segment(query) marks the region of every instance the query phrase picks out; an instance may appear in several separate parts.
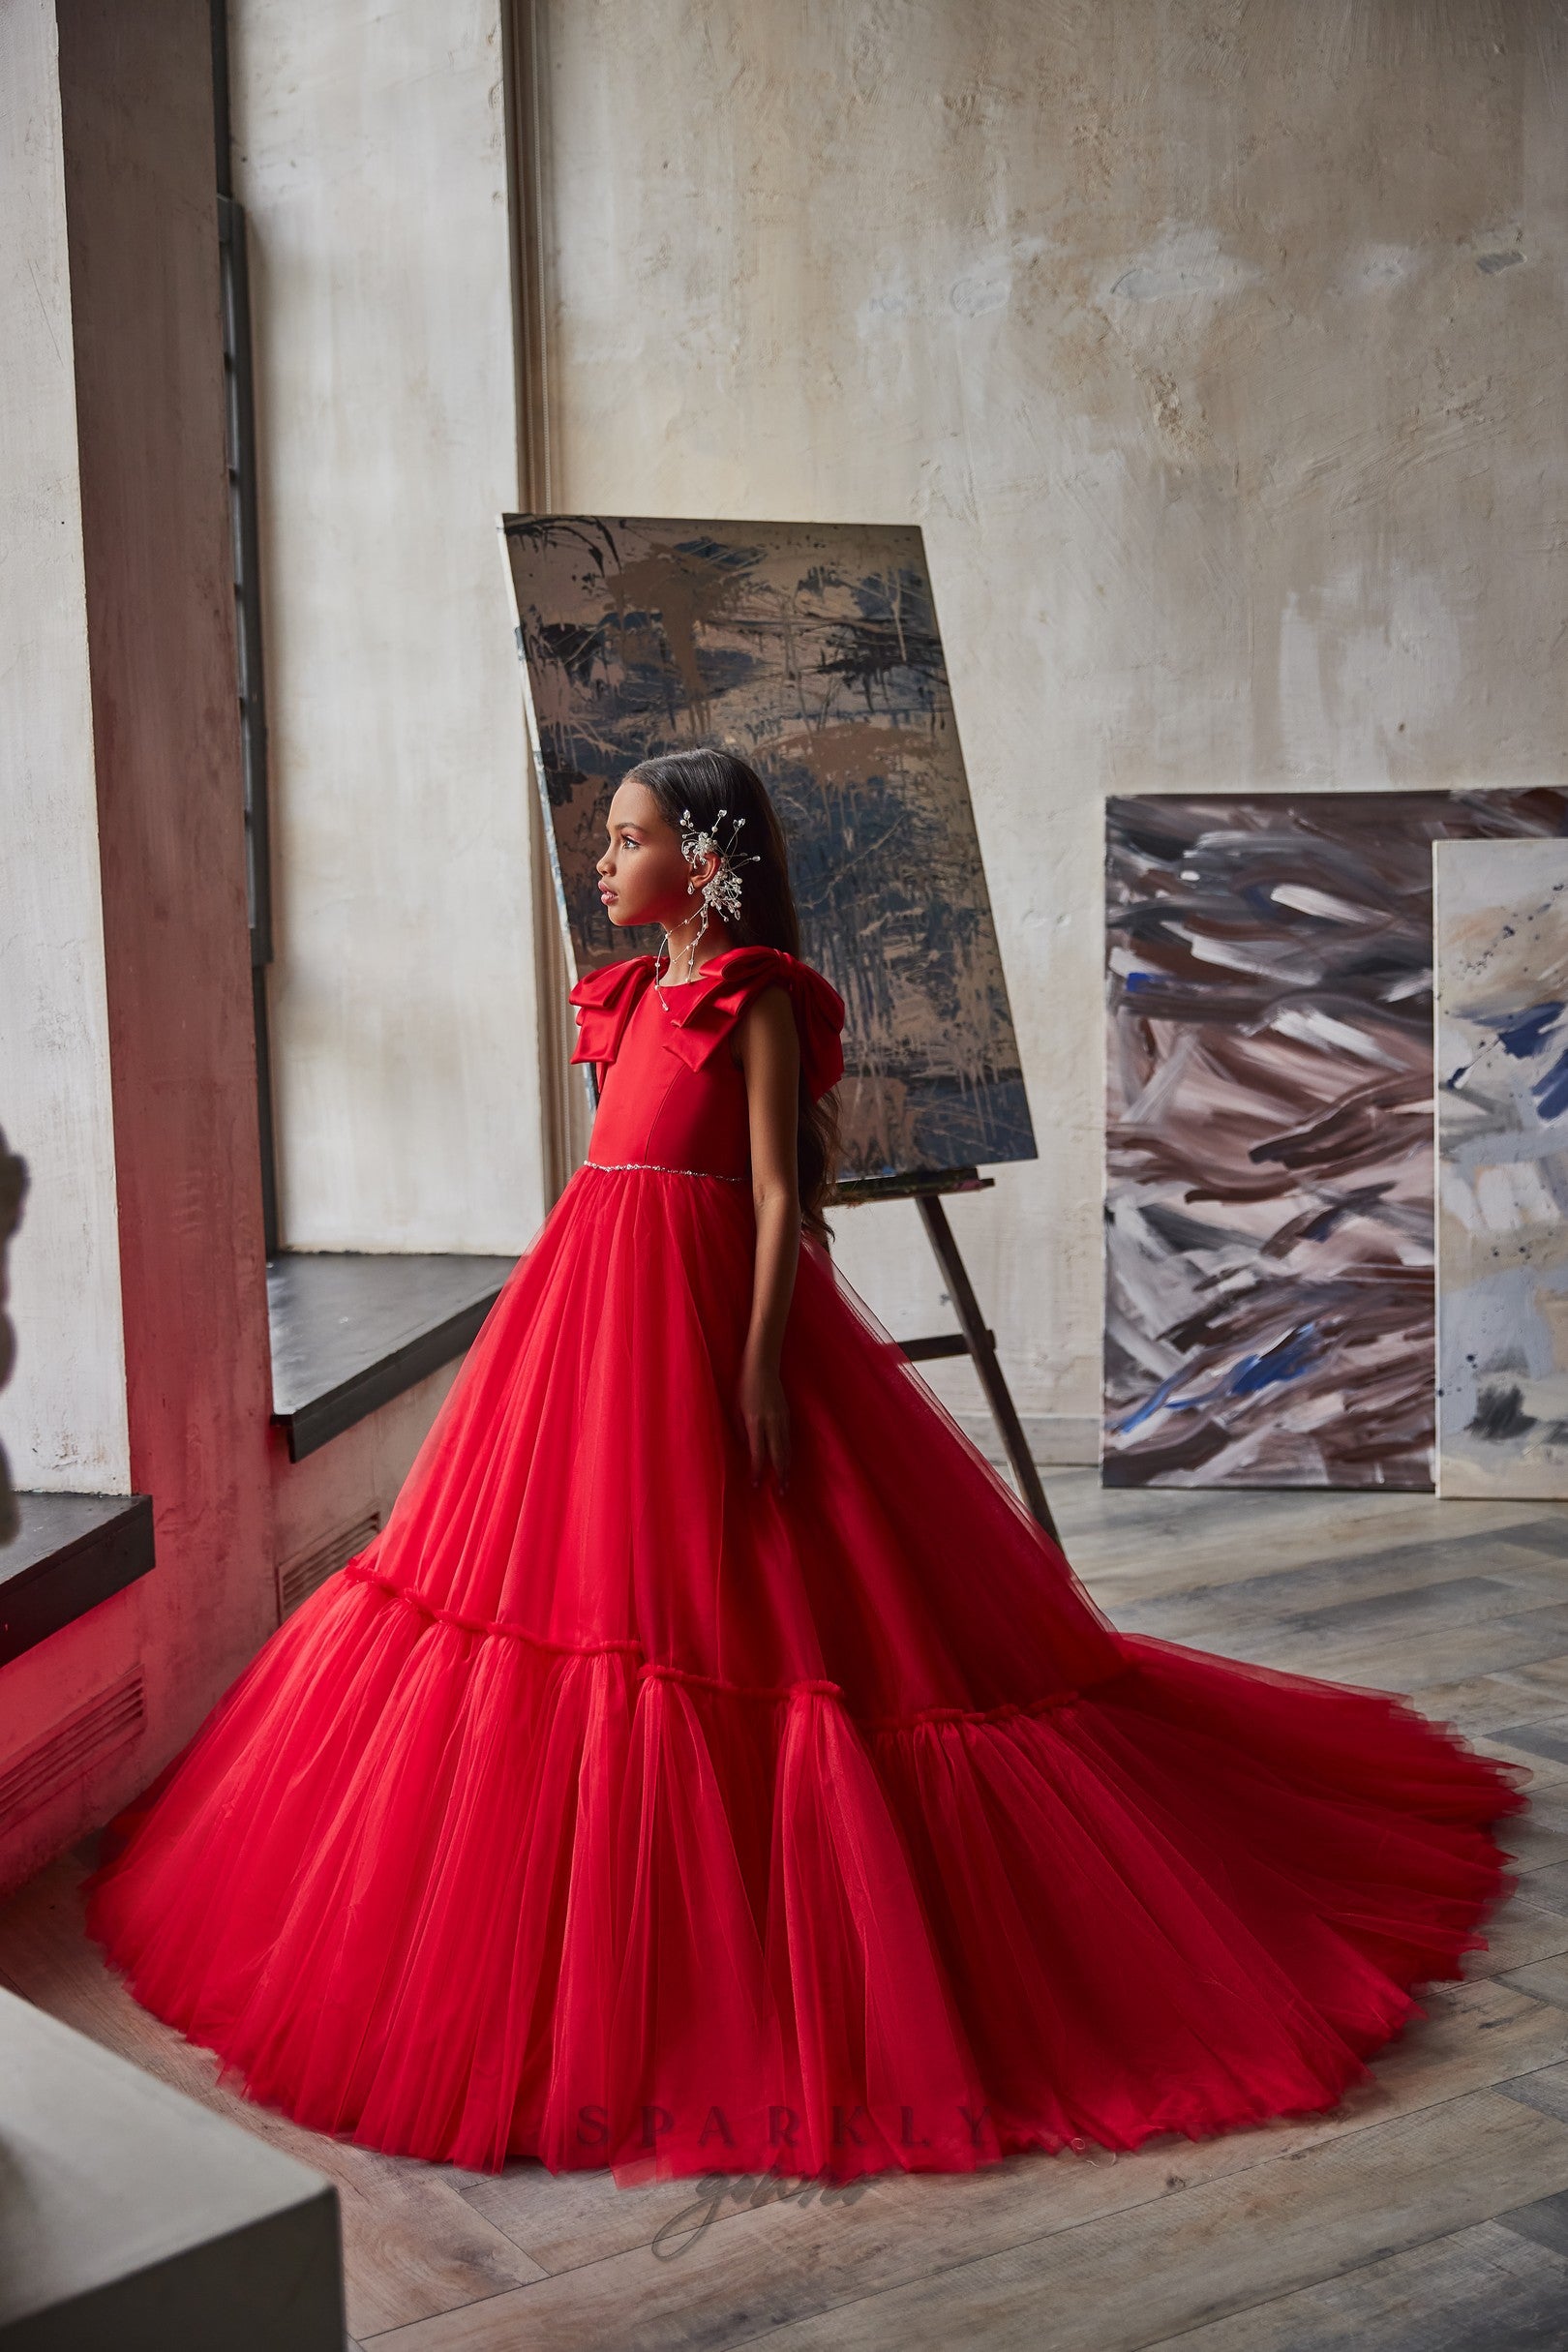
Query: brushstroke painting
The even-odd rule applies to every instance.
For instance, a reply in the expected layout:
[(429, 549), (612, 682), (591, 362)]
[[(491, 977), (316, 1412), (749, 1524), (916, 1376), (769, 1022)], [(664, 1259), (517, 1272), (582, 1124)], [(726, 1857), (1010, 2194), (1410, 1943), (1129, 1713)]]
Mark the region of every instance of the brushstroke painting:
[(1445, 1495), (1568, 1497), (1568, 843), (1442, 842), (1435, 850), (1437, 967), (1439, 1489)]
[(1107, 803), (1108, 1058), (1103, 1475), (1105, 1484), (1432, 1489), (1436, 1464), (1432, 845), (1439, 839), (1552, 836), (1568, 831), (1568, 795), (1544, 791), (1127, 798)]
[(781, 814), (802, 928), (801, 950), (846, 998), (846, 1074), (840, 1090), (845, 1178), (887, 1178), (1035, 1157), (1035, 1144), (920, 533), (917, 528), (507, 516), (502, 528), (530, 709), (530, 734), (573, 972), (656, 946), (656, 934), (618, 931), (606, 920), (593, 875), (614, 785), (638, 759), (705, 743), (726, 746), (758, 767)]

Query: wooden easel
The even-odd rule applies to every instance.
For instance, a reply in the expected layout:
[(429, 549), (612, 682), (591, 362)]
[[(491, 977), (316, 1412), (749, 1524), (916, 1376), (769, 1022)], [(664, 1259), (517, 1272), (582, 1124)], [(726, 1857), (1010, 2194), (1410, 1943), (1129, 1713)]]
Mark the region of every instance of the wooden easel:
[(944, 1194), (975, 1191), (994, 1186), (994, 1178), (980, 1176), (974, 1167), (921, 1174), (845, 1180), (829, 1190), (829, 1204), (853, 1205), (875, 1200), (914, 1198), (959, 1321), (960, 1331), (899, 1342), (903, 1353), (912, 1363), (968, 1354), (973, 1360), (1020, 1493), (1035, 1519), (1056, 1543), (1061, 1541), (997, 1355), (994, 1333), (986, 1326), (941, 1200)]

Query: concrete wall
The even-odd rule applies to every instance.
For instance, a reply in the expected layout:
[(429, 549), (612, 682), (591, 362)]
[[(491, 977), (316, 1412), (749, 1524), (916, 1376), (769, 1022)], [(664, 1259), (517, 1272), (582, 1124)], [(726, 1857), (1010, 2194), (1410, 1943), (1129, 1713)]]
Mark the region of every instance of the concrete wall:
[(153, 1496), (160, 1569), (126, 1598), (151, 1654), (182, 1692), (249, 1655), (270, 1619), (267, 1455), (270, 1378), (249, 957), (216, 223), (212, 101), (205, 0), (167, 0), (128, 13), (109, 0), (58, 0), (83, 537), (102, 871), (132, 1483)]
[[(0, 196), (15, 228), (0, 267), (0, 567), (8, 693), (0, 700), (8, 816), (20, 818), (27, 857), (0, 859), (4, 1126), (34, 1188), (10, 1259), (20, 1353), (4, 1398), (20, 1486), (151, 1492), (159, 1565), (144, 1578), (5, 1669), (0, 1768), (140, 1666), (146, 1730), (0, 1834), (0, 1888), (15, 1884), (144, 1784), (185, 1740), (276, 1623), (275, 1567), (316, 1550), (375, 1509), (384, 1518), (454, 1374), (452, 1365), (295, 1466), (271, 1420), (224, 432), (210, 58), (206, 0), (19, 0), (0, 13)], [(271, 512), (293, 517), (269, 548), (284, 1006), (337, 992), (341, 1022), (321, 1051), (281, 1022), (284, 1107), (305, 1103), (293, 1130), (285, 1196), (292, 1201), (291, 1239), (522, 1245), (542, 1216), (521, 708), (493, 516), (515, 493), (508, 255), (494, 23), (362, 15), (329, 57), (307, 11), (241, 11), (234, 65), (242, 119), (267, 118), (282, 231), (260, 201), (253, 231), (257, 350), (286, 384), (293, 372), (328, 397), (327, 408), (264, 400)], [(347, 1230), (313, 1229), (288, 1167), (331, 1167)], [(412, 540), (395, 561), (402, 528), (388, 503), (411, 486)], [(396, 385), (396, 417), (377, 419), (377, 384)]]
[(507, 1251), (526, 1243), (543, 1215), (524, 730), (495, 516), (517, 503), (517, 427), (498, 2), (230, 0), (235, 187), (248, 211), (256, 359), (265, 648), (270, 713), (277, 949), (271, 994), (283, 1236), (293, 1249)]
[(17, 1372), (4, 1401), (5, 1440), (16, 1488), (127, 1493), (130, 1480), (106, 983), (62, 136), (53, 0), (13, 0), (0, 14), (0, 782), (6, 853), (0, 857), (0, 1123), (31, 1170), (23, 1226), (11, 1252), (12, 1312), (17, 1339)]
[[(1564, 407), (1568, 45), (1557, 7), (1417, 0), (1234, 1), (1000, 0), (962, 10), (847, 0), (791, 8), (731, 0), (544, 0), (553, 502), (563, 509), (920, 521), (924, 528), (1041, 1155), (951, 1213), (1025, 1409), (1085, 1431), (1099, 1392), (1101, 798), (1114, 790), (1559, 781), (1565, 773), (1568, 437)], [(941, 1311), (914, 1213), (881, 1206), (842, 1215), (840, 1262), (896, 1332), (931, 1327)], [(936, 1365), (929, 1375), (953, 1402), (975, 1401), (967, 1370)]]
[(274, 1468), (274, 1550), (282, 1567), (321, 1544), (329, 1534), (377, 1512), (383, 1526), (417, 1452), (461, 1367), (454, 1361), (294, 1464), (280, 1446)]
[[(14, 1253), (17, 1297), (42, 1300), (30, 1350), (24, 1327), (15, 1393), (55, 1400), (66, 1430), (92, 1432), (102, 1388), (119, 1382), (116, 1484), (152, 1494), (158, 1563), (152, 1572), (7, 1667), (0, 1711), (8, 1758), (141, 1665), (148, 1725), (142, 1737), (6, 1831), (0, 1875), (9, 1883), (152, 1776), (277, 1620), (271, 1547), (270, 1389), (247, 933), (216, 227), (211, 81), (205, 0), (165, 0), (129, 12), (106, 0), (62, 0), (36, 27), (20, 134), (33, 162), (26, 205), (52, 227), (63, 381), (32, 385), (32, 399), (68, 438), (7, 452), (8, 495), (39, 505), (76, 553), (56, 569), (51, 716), (65, 761), (38, 760), (56, 795), (44, 877), (72, 869), (73, 895), (24, 909), (24, 948), (65, 1005), (74, 982), (87, 1010), (35, 1036), (30, 1085), (93, 1113), (94, 1151), (103, 1138), (102, 1092), (112, 1112), (110, 1167), (73, 1165), (69, 1122), (13, 1129), (32, 1166), (33, 1195)], [(78, 1276), (94, 1274), (100, 1221), (117, 1218), (117, 1295), (86, 1363), (53, 1334), (75, 1327)], [(86, 1199), (93, 1217), (56, 1247), (47, 1204)], [(106, 1482), (79, 1456), (48, 1483), (83, 1492)], [(43, 1483), (37, 1462), (22, 1465), (20, 1483)]]

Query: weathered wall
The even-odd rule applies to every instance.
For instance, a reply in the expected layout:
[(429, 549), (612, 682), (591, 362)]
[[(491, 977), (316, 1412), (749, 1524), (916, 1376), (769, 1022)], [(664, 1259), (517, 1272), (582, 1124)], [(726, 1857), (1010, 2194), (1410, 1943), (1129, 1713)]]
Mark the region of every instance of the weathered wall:
[(231, 0), (235, 188), (248, 211), (256, 351), (277, 943), (271, 1000), (283, 1234), (290, 1248), (505, 1251), (528, 1240), (543, 1213), (523, 720), (495, 516), (517, 503), (517, 431), (498, 2)]
[[(790, 7), (729, 0), (547, 0), (546, 16), (553, 503), (614, 512), (920, 520), (924, 528), (1041, 1156), (952, 1212), (1025, 1408), (1086, 1428), (1097, 1399), (1100, 1321), (1101, 799), (1110, 790), (1561, 781), (1568, 759), (1561, 629), (1568, 581), (1568, 421), (1561, 399), (1568, 241), (1568, 46), (1561, 9), (1534, 1), (1325, 0), (1325, 5), (1002, 0), (964, 10), (847, 0)], [(877, 1207), (839, 1218), (841, 1263), (894, 1330), (928, 1328), (941, 1312), (914, 1212)], [(975, 1402), (965, 1369), (929, 1367), (945, 1395)]]
[[(131, 1489), (153, 1496), (156, 1569), (6, 1667), (0, 1704), (4, 1757), (15, 1754), (139, 1662), (145, 1670), (147, 1727), (140, 1738), (5, 1833), (0, 1884), (8, 1884), (143, 1784), (186, 1736), (276, 1621), (269, 1458), (270, 1389), (245, 890), (206, 0), (159, 0), (128, 12), (108, 0), (59, 0), (28, 119), (61, 126), (50, 174), (61, 183), (70, 292), (65, 380), (53, 396), (75, 444), (35, 478), (77, 541), (90, 727), (74, 692), (58, 700), (60, 740), (91, 746), (85, 805), (77, 791), (65, 829), (77, 860), (93, 858), (98, 900), (75, 919), (103, 963), (118, 1258), (116, 1329), (99, 1344), (120, 1380)], [(72, 1264), (36, 1248), (30, 1215), (15, 1249), (18, 1296), (35, 1280), (66, 1319), (74, 1312)], [(56, 1041), (62, 1092), (91, 1101), (104, 1072), (97, 1040), (67, 1029)], [(39, 1147), (16, 1120), (39, 1197), (80, 1181), (51, 1131)], [(61, 982), (75, 965), (34, 909), (26, 936), (41, 967)], [(106, 1363), (95, 1359), (82, 1378), (70, 1361), (54, 1365), (66, 1400), (90, 1409)], [(25, 1337), (15, 1388), (25, 1398), (31, 1373)], [(65, 1487), (92, 1486), (81, 1465)]]
[(31, 1171), (24, 1224), (11, 1251), (12, 1312), (17, 1338), (17, 1373), (4, 1400), (5, 1440), (17, 1489), (130, 1492), (109, 1064), (60, 104), (52, 0), (15, 0), (0, 12), (0, 786), (6, 853), (0, 857), (0, 1122)]
[(321, 1545), (332, 1534), (377, 1511), (384, 1524), (411, 1463), (461, 1367), (453, 1361), (296, 1463), (289, 1462), (282, 1445), (276, 1450), (274, 1482), (275, 1555), (281, 1567)]
[(133, 1488), (153, 1494), (160, 1569), (126, 1598), (143, 1619), (153, 1656), (182, 1693), (248, 1656), (267, 1625), (269, 1361), (246, 892), (214, 178), (213, 114), (205, 0), (166, 0), (128, 14), (110, 0), (58, 0), (77, 412)]

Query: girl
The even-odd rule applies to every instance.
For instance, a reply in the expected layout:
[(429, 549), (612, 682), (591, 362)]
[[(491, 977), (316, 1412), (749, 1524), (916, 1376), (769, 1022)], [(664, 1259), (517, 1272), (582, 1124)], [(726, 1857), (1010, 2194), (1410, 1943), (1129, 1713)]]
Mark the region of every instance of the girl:
[(1113, 2148), (1331, 2108), (1418, 2006), (1414, 1985), (1457, 1975), (1507, 1876), (1489, 1824), (1523, 1807), (1525, 1770), (1489, 1760), (1393, 1695), (1274, 1672), (1115, 1627), (835, 1268), (823, 1244), (844, 1003), (800, 954), (783, 839), (763, 784), (741, 761), (712, 750), (645, 762), (616, 789), (598, 873), (612, 922), (660, 925), (665, 945), (588, 974), (573, 989), (584, 1059), (603, 1079), (588, 1154), (516, 1267), (447, 1396), (380, 1535), (282, 1625), (183, 1750), (121, 1817), (88, 1889), (88, 1924), (146, 2005), (220, 2054), (225, 2077), (308, 2125), (384, 2150), (496, 2170), (511, 2154), (632, 2179), (742, 2170), (840, 2179), (884, 2169), (968, 2170), (1022, 2149)]

